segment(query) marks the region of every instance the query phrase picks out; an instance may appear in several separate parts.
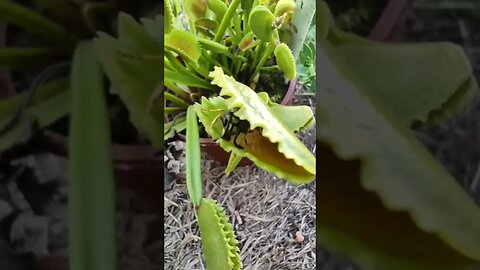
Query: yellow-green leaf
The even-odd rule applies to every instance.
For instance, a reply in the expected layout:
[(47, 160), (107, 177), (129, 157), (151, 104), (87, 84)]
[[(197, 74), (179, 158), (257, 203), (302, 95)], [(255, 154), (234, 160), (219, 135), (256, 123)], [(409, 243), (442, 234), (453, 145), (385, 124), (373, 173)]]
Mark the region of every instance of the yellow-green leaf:
[(252, 160), (256, 165), (281, 177), (289, 180), (297, 184), (311, 182), (315, 176), (315, 158), (312, 154), (289, 129), (282, 119), (278, 119), (272, 112), (264, 99), (247, 86), (236, 81), (232, 77), (224, 75), (222, 68), (216, 67), (214, 71), (210, 74), (213, 79), (212, 83), (222, 87), (220, 95), (230, 97), (225, 100), (219, 97), (208, 100), (203, 98), (202, 104), (195, 104), (196, 111), (207, 132), (214, 138), (220, 138), (223, 132), (223, 127), (218, 118), (220, 114), (231, 111), (238, 117), (249, 122), (252, 131), (246, 135), (242, 134), (238, 136), (237, 141), (244, 149), (240, 149), (234, 145), (233, 138), (229, 141), (218, 139), (219, 144), (226, 150), (238, 156), (245, 156)]
[(239, 253), (238, 243), (232, 226), (229, 222), (227, 217), (222, 207), (218, 205), (215, 200), (203, 198), (198, 213), (198, 219), (202, 241), (202, 246), (205, 258), (207, 270), (239, 270), (243, 267)]
[(208, 0), (208, 8), (214, 12), (217, 17), (217, 21), (220, 22), (221, 22), (227, 10), (227, 5), (221, 0)]
[(277, 46), (276, 47), (274, 53), (276, 60), (278, 66), (280, 70), (282, 70), (285, 76), (288, 80), (292, 80), (296, 75), (296, 69), (295, 60), (292, 53), (290, 49), (285, 43), (282, 43)]
[(197, 116), (196, 115), (193, 106), (190, 106), (187, 111), (187, 116), (186, 123), (187, 121), (186, 136), (186, 172), (187, 188), (190, 199), (194, 205), (199, 206), (202, 198), (202, 182), (201, 159), (200, 142)]
[(165, 34), (169, 33), (172, 29), (173, 27), (174, 15), (171, 2), (170, 1), (172, 0), (166, 0), (165, 3), (165, 7), (164, 14), (165, 12), (164, 19), (164, 32)]
[(283, 15), (284, 14), (286, 14), (285, 21), (283, 22), (287, 22), (290, 21), (293, 13), (294, 13), (296, 6), (295, 1), (291, 0), (279, 0), (275, 7), (274, 15), (275, 17), (279, 17)]
[(273, 40), (274, 29), (273, 24), (275, 18), (272, 12), (265, 6), (261, 5), (254, 7), (249, 17), (249, 23), (252, 31), (256, 37), (265, 42), (269, 42)]
[(183, 57), (193, 62), (197, 62), (201, 55), (201, 49), (199, 44), (196, 38), (191, 33), (179, 30), (172, 30), (171, 32), (165, 35), (164, 44), (165, 47), (179, 54)]
[(191, 20), (195, 21), (204, 17), (207, 9), (207, 0), (184, 0), (184, 9), (187, 15), (190, 19)]

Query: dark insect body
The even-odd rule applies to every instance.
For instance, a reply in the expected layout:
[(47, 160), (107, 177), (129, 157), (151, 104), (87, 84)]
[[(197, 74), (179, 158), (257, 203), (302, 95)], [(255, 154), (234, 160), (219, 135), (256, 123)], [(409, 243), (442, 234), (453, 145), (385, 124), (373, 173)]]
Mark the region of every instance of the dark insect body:
[[(221, 138), (228, 141), (232, 138), (233, 135), (234, 139), (233, 142), (236, 147), (240, 149), (244, 149), (242, 146), (237, 143), (239, 135), (241, 134), (245, 134), (246, 135), (250, 130), (250, 125), (248, 121), (246, 120), (242, 120), (235, 116), (233, 112), (229, 112), (228, 114), (222, 117), (222, 124), (224, 128), (224, 131)], [(245, 138), (245, 143), (247, 146), (247, 142)]]

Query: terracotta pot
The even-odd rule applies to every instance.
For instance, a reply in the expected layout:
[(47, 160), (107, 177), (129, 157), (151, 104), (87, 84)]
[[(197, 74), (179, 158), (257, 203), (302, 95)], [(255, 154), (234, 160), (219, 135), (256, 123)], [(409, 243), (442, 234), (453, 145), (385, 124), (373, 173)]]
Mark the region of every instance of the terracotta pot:
[(404, 30), (406, 19), (406, 15), (411, 3), (411, 0), (389, 0), (382, 14), (378, 20), (376, 24), (370, 33), (368, 37), (373, 40), (378, 41), (398, 41), (402, 39), (401, 34)]
[[(218, 161), (222, 165), (227, 165), (229, 160), (230, 154), (222, 148), (210, 138), (201, 138), (200, 141), (201, 151), (207, 154), (207, 156), (214, 160)], [(291, 80), (287, 91), (281, 103), (283, 105), (290, 105), (293, 98), (295, 94), (296, 86), (297, 86), (298, 78), (293, 78), (295, 79)], [(240, 162), (238, 166), (248, 166), (253, 165), (253, 162), (247, 158), (243, 158)], [(177, 134), (178, 139), (182, 141), (186, 141), (186, 137), (181, 134)]]

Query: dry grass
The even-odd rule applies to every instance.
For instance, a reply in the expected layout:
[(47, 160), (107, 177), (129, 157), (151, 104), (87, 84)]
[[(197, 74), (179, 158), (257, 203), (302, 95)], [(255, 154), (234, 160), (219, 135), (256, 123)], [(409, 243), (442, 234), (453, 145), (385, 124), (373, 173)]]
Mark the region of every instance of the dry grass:
[[(315, 269), (315, 219), (316, 215), (315, 194), (315, 182), (307, 185), (293, 186), (289, 183), (253, 166), (249, 167), (238, 168), (228, 178), (224, 173), (224, 167), (213, 167), (213, 161), (205, 161), (203, 166), (204, 176), (204, 197), (216, 199), (225, 209), (236, 232), (242, 259), (245, 270), (264, 269)], [(164, 211), (165, 223), (165, 269), (199, 270), (205, 268), (203, 260), (198, 227), (195, 219), (193, 207), (188, 199), (185, 183), (175, 185), (173, 189), (164, 194), (165, 207)], [(296, 231), (301, 231), (304, 237), (304, 242), (296, 242), (295, 237)]]

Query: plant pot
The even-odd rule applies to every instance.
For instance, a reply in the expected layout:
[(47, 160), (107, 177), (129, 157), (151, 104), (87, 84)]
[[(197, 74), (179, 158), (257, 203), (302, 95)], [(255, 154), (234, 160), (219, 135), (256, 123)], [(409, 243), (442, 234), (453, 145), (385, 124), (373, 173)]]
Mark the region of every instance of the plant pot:
[[(220, 145), (216, 143), (210, 138), (201, 138), (200, 143), (201, 151), (207, 154), (208, 157), (218, 162), (222, 165), (227, 165), (229, 160), (230, 154), (223, 149)], [(291, 80), (287, 91), (281, 103), (283, 105), (290, 105), (293, 98), (295, 94), (298, 78), (293, 78), (295, 79)], [(248, 166), (253, 165), (253, 162), (247, 158), (243, 158), (237, 166)], [(177, 138), (182, 141), (186, 142), (186, 137), (181, 134), (177, 134)]]
[(377, 41), (400, 41), (402, 38), (402, 34), (404, 31), (406, 20), (407, 11), (411, 4), (411, 0), (389, 0), (382, 13), (382, 14), (371, 31), (368, 37), (369, 39)]

